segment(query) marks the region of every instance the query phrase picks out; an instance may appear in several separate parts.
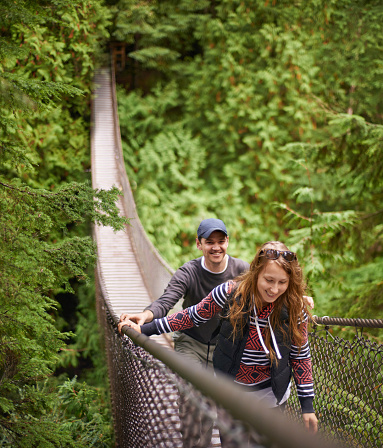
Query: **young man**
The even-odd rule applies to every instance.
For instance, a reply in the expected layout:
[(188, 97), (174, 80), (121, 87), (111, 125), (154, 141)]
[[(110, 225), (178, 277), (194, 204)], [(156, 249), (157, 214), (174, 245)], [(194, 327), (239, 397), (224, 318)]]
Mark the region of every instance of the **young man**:
[[(234, 278), (249, 268), (249, 264), (242, 260), (229, 256), (227, 252), (229, 241), (228, 232), (224, 223), (218, 219), (210, 218), (202, 221), (198, 227), (196, 241), (197, 249), (202, 251), (202, 257), (189, 261), (177, 270), (165, 290), (164, 294), (142, 312), (135, 314), (125, 313), (121, 315), (120, 322), (128, 319), (140, 325), (151, 321), (155, 318), (165, 317), (170, 310), (183, 298), (183, 308), (197, 304), (211, 292), (218, 285)], [(209, 357), (209, 364), (212, 368), (212, 356), (215, 346), (216, 337), (212, 340), (212, 335), (219, 324), (219, 317), (199, 327), (179, 332), (175, 332), (173, 336), (175, 346), (175, 350), (183, 354), (205, 366)]]

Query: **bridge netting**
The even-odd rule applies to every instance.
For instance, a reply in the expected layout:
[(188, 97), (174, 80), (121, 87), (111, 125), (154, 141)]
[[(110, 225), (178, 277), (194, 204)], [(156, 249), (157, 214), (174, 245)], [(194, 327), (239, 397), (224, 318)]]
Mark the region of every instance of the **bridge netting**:
[[(132, 220), (125, 232), (115, 233), (109, 229), (95, 227), (94, 234), (98, 246), (99, 256), (96, 272), (96, 290), (98, 315), (105, 342), (116, 440), (116, 446), (125, 448), (180, 447), (191, 448), (201, 443), (205, 446), (220, 447), (220, 433), (224, 436), (230, 447), (321, 448), (340, 446), (350, 447), (379, 448), (383, 447), (383, 346), (360, 330), (367, 327), (383, 328), (383, 320), (370, 320), (331, 318), (315, 318), (316, 324), (311, 325), (310, 337), (316, 397), (314, 403), (319, 423), (319, 436), (313, 436), (303, 429), (300, 419), (300, 409), (294, 385), (285, 414), (265, 408), (225, 378), (210, 371), (190, 364), (180, 355), (173, 351), (170, 342), (166, 337), (148, 338), (124, 327), (124, 337), (117, 333), (118, 316), (124, 311), (141, 311), (150, 301), (158, 298), (173, 273), (149, 241), (139, 220), (125, 170), (120, 141), (113, 69), (102, 68), (95, 77), (95, 95), (92, 107), (93, 120), (92, 141), (92, 176), (94, 188), (108, 188), (115, 184), (125, 192), (119, 204), (122, 213)], [(339, 328), (355, 328), (353, 337), (340, 337)]]

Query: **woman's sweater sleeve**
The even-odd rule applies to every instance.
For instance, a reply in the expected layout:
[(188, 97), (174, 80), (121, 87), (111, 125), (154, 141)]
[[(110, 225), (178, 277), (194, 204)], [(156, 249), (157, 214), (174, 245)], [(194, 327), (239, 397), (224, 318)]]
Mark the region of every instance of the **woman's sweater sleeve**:
[(141, 326), (141, 333), (146, 335), (149, 336), (153, 335), (157, 335), (161, 334), (158, 330), (156, 322), (156, 321), (160, 319), (154, 319), (152, 322), (146, 323)]
[(206, 322), (221, 311), (227, 299), (227, 295), (231, 290), (233, 285), (232, 281), (221, 284), (213, 289), (208, 296), (196, 305), (190, 307), (166, 317), (154, 320), (141, 326), (141, 332), (148, 336), (161, 334), (175, 331), (184, 330), (195, 326), (197, 327)]
[(312, 367), (310, 349), (308, 339), (308, 333), (307, 329), (308, 323), (308, 319), (305, 314), (305, 320), (300, 325), (300, 329), (303, 335), (303, 342), (300, 348), (292, 342), (292, 348), (290, 356), (290, 359), (293, 370), (294, 379), (297, 389), (297, 394), (301, 405), (302, 413), (313, 413), (314, 411), (313, 405), (314, 393), (314, 388), (312, 372)]

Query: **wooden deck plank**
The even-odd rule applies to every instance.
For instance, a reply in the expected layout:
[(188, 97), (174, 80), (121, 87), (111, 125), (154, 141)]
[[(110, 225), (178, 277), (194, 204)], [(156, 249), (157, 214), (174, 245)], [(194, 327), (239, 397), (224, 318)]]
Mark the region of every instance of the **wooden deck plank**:
[[(115, 314), (119, 315), (123, 312), (140, 312), (152, 302), (144, 282), (129, 234), (126, 230), (116, 232), (110, 227), (96, 225), (95, 232), (98, 249), (98, 256), (99, 270), (111, 305)], [(102, 69), (96, 76), (95, 80), (96, 88), (93, 101), (93, 120), (94, 126), (92, 132), (92, 184), (95, 189), (109, 189), (113, 186), (121, 187), (117, 163), (118, 158), (116, 136), (113, 115), (112, 91), (109, 70)], [(157, 341), (169, 346), (167, 337), (162, 336)], [(124, 213), (120, 200), (118, 204), (122, 214)]]

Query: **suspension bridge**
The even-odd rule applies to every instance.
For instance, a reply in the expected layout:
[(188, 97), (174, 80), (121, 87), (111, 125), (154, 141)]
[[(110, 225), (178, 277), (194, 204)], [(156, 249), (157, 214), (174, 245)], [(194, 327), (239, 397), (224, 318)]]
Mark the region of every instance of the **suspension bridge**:
[[(220, 447), (219, 432), (231, 435), (231, 446), (239, 448), (269, 446), (284, 448), (328, 448), (338, 446), (372, 448), (381, 448), (383, 444), (383, 346), (362, 336), (361, 329), (367, 327), (383, 328), (383, 320), (319, 318), (310, 336), (311, 340), (316, 396), (315, 406), (320, 425), (319, 435), (315, 437), (304, 431), (298, 422), (299, 408), (297, 397), (292, 395), (285, 417), (249, 401), (246, 395), (232, 383), (203, 369), (188, 365), (172, 349), (171, 339), (165, 335), (148, 338), (129, 329), (124, 337), (117, 333), (118, 318), (122, 312), (139, 312), (161, 295), (173, 272), (149, 240), (140, 222), (125, 169), (121, 145), (113, 67), (98, 70), (95, 78), (92, 108), (91, 156), (93, 189), (110, 189), (113, 185), (124, 191), (118, 202), (121, 214), (129, 218), (131, 223), (124, 231), (114, 232), (110, 227), (94, 226), (94, 235), (98, 249), (98, 260), (96, 270), (96, 291), (98, 318), (104, 337), (107, 356), (116, 445), (123, 448), (190, 447), (198, 446), (199, 442), (211, 447)], [(356, 327), (355, 337), (350, 340), (332, 336), (330, 329), (332, 325)], [(256, 444), (248, 442), (251, 432), (256, 432), (261, 440)], [(205, 429), (214, 427), (211, 440), (204, 440)]]

